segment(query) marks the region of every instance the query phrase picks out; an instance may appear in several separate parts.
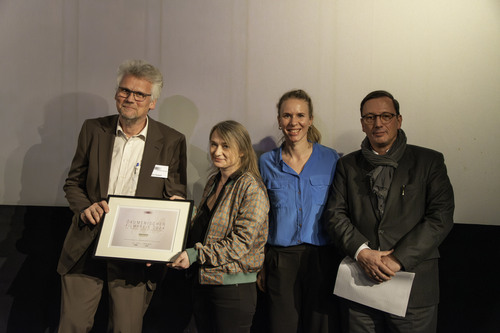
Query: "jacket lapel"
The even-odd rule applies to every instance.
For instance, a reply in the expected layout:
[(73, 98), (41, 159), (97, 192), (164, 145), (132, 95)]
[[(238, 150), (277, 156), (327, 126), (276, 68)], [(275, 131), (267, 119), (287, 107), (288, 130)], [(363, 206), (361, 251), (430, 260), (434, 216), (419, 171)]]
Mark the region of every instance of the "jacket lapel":
[(163, 148), (165, 139), (158, 128), (156, 122), (150, 118), (148, 121), (149, 127), (142, 159), (136, 191), (136, 196), (146, 196), (152, 186), (152, 179), (151, 175), (156, 164), (159, 159), (159, 155)]
[(400, 161), (402, 161), (398, 166), (394, 173), (393, 177), (386, 201), (385, 212), (383, 217), (381, 223), (383, 223), (387, 220), (394, 220), (396, 217), (393, 208), (394, 205), (399, 205), (401, 202), (401, 197), (403, 194), (403, 186), (407, 185), (409, 178), (408, 172), (409, 170), (409, 166), (413, 164), (413, 156), (409, 154), (407, 149)]
[(108, 194), (109, 180), (109, 176), (111, 165), (111, 161), (114, 142), (118, 116), (111, 118), (111, 123), (105, 124), (101, 127), (101, 131), (98, 138), (99, 164), (99, 180), (101, 198), (107, 198)]
[(377, 207), (378, 205), (376, 196), (371, 189), (370, 180), (368, 173), (374, 169), (374, 167), (366, 160), (362, 154), (363, 153), (360, 153), (360, 157), (361, 159), (359, 163), (359, 166), (360, 164), (363, 171), (362, 180), (362, 181), (367, 190), (367, 193), (369, 193), (369, 198), (372, 208), (372, 212), (373, 214), (376, 218), (379, 223), (381, 218), (381, 217)]

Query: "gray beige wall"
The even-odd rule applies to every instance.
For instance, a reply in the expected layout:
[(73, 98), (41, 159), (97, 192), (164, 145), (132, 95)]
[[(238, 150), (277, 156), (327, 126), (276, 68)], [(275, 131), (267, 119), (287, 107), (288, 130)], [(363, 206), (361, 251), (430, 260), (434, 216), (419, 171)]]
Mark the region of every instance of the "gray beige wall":
[(85, 118), (116, 113), (113, 100), (116, 68), (126, 58), (143, 58), (157, 65), (165, 75), (165, 88), (156, 109), (150, 115), (185, 133), (188, 139), (190, 196), (197, 201), (208, 172), (207, 137), (211, 126), (218, 121), (231, 118), (246, 124), (258, 151), (268, 149), (279, 141), (275, 105), (282, 92), (295, 88), (306, 89), (314, 100), (316, 124), (323, 134), (323, 143), (345, 154), (357, 149), (364, 136), (360, 129), (358, 104), (370, 90), (383, 89), (391, 91), (400, 102), (404, 128), (410, 142), (443, 151), (456, 194), (456, 222), (500, 225), (495, 209), (500, 195), (500, 162), (498, 144), (500, 140), (500, 2), (496, 0), (353, 0), (210, 0), (137, 1), (133, 0), (0, 0), (0, 204), (66, 206), (62, 186), (75, 148), (78, 131)]

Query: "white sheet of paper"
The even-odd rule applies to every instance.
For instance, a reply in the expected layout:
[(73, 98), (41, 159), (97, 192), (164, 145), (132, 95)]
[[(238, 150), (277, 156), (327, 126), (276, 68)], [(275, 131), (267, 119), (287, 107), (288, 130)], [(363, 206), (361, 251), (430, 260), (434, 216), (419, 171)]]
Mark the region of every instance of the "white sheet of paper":
[(168, 178), (168, 171), (169, 167), (164, 165), (155, 165), (151, 177), (166, 178)]
[(407, 272), (397, 272), (395, 276), (388, 281), (378, 284), (372, 281), (355, 261), (349, 257), (345, 257), (340, 264), (334, 290), (334, 294), (358, 303), (389, 313), (399, 316), (404, 317), (406, 313), (409, 297), (415, 273)]
[(172, 249), (174, 238), (179, 217), (179, 211), (174, 209), (156, 209), (128, 206), (118, 206), (116, 214), (115, 222), (113, 226), (110, 247), (122, 247), (171, 251)]

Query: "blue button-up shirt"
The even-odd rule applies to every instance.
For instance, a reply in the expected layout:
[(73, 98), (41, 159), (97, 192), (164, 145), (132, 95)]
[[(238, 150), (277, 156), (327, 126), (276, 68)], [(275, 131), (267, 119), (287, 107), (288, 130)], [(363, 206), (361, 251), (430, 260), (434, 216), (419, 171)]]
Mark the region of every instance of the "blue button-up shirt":
[(313, 146), (313, 152), (299, 175), (282, 160), (282, 147), (277, 148), (262, 155), (259, 160), (259, 166), (262, 177), (268, 191), (270, 203), (268, 244), (276, 246), (292, 246), (304, 243), (315, 245), (327, 245), (330, 240), (320, 221), (327, 199), (329, 188), (333, 180), (335, 169), (339, 156), (335, 150), (316, 143)]

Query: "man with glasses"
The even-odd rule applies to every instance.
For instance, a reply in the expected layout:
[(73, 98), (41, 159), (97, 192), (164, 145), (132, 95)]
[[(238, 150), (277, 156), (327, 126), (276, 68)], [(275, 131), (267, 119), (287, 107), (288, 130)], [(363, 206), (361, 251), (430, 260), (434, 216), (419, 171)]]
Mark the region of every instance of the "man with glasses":
[(439, 299), (438, 260), (439, 256), (438, 247), (449, 232), (453, 225), (454, 197), (442, 154), (429, 149), (407, 144), (405, 133), (401, 128), (402, 120), (399, 110), (399, 102), (387, 91), (375, 91), (368, 94), (361, 102), (361, 126), (366, 135), (359, 150), (345, 156), (339, 160), (325, 214), (326, 227), (338, 247), (347, 255), (356, 260), (367, 276), (376, 283), (385, 283), (399, 271), (415, 272), (406, 316), (400, 317), (343, 299), (342, 307), (345, 312), (343, 327), (346, 332), (436, 332), (437, 322), (437, 306)]
[(88, 332), (92, 327), (104, 285), (109, 290), (109, 331), (120, 332), (141, 332), (143, 316), (147, 308), (155, 286), (155, 267), (147, 268), (145, 264), (140, 263), (100, 260), (92, 258), (96, 240), (105, 213), (109, 211), (106, 199), (109, 195), (119, 195), (173, 199), (186, 197), (186, 141), (184, 135), (169, 127), (148, 117), (149, 110), (155, 109), (163, 84), (162, 74), (157, 68), (141, 60), (124, 61), (119, 67), (115, 97), (118, 114), (85, 121), (80, 132), (76, 151), (64, 188), (70, 207), (75, 214), (65, 240), (58, 266), (62, 279), (62, 299), (59, 332)]

